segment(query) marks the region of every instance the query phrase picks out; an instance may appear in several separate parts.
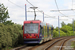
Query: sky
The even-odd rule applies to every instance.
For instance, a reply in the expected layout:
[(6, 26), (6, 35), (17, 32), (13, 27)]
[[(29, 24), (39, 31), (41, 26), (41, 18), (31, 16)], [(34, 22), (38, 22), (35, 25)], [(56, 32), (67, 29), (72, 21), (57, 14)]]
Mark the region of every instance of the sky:
[[(27, 11), (32, 11), (34, 10), (29, 7), (34, 7), (31, 5), (35, 5), (33, 6), (38, 7), (35, 11), (36, 11), (36, 20), (40, 20), (43, 21), (43, 13), (44, 11), (44, 17), (48, 17), (49, 18), (44, 18), (44, 22), (48, 23), (54, 26), (54, 27), (58, 27), (58, 15), (59, 17), (59, 27), (61, 27), (61, 22), (64, 21), (64, 23), (69, 24), (67, 23), (72, 23), (73, 20), (71, 20), (75, 18), (74, 15), (75, 17), (75, 10), (67, 11), (59, 11), (61, 12), (55, 11), (51, 11), (54, 10), (59, 10), (57, 9), (62, 10), (63, 10), (67, 9), (65, 10), (70, 9), (75, 9), (75, 1), (73, 0), (0, 0), (1, 5), (3, 3), (5, 7), (9, 7), (7, 8), (9, 13), (10, 18), (7, 20), (13, 20), (11, 21), (18, 24), (22, 24), (23, 25), (24, 20), (25, 22), (25, 3), (26, 5)], [(34, 20), (34, 12), (27, 12), (27, 20)], [(57, 3), (57, 7), (56, 5)], [(40, 12), (41, 10), (42, 12)]]

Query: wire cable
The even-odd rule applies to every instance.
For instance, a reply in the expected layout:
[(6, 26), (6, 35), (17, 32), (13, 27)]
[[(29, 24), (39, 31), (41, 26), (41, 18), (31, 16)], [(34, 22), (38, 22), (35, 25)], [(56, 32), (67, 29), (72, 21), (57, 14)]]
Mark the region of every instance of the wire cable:
[[(17, 6), (18, 7), (22, 8), (23, 10), (24, 8), (20, 6), (9, 0), (8, 0), (9, 2)], [(27, 0), (26, 1), (34, 7), (36, 7), (32, 4)], [(46, 14), (45, 15), (50, 17), (53, 18), (53, 17)], [(41, 11), (37, 9), (40, 13)], [(43, 11), (42, 12), (43, 14)]]
[(60, 11), (57, 4), (56, 0), (55, 1), (55, 3), (59, 13), (60, 13), (65, 16), (67, 16), (62, 13)]
[(34, 7), (36, 7), (32, 4), (27, 0), (26, 0), (28, 3)]
[(22, 8), (23, 10), (24, 8), (16, 4), (9, 0), (8, 0), (9, 2), (17, 6), (18, 7)]
[[(75, 10), (75, 9), (65, 9), (61, 10), (58, 11), (70, 11)], [(49, 11), (54, 11), (55, 12), (59, 10), (51, 10)]]
[[(27, 0), (26, 0), (28, 3), (34, 7), (36, 7), (32, 4)], [(44, 14), (44, 15), (49, 16), (49, 17), (54, 18), (54, 15), (53, 17), (48, 15), (44, 13)], [(38, 9), (37, 10), (41, 13), (42, 13), (44, 12), (40, 12), (40, 10)]]

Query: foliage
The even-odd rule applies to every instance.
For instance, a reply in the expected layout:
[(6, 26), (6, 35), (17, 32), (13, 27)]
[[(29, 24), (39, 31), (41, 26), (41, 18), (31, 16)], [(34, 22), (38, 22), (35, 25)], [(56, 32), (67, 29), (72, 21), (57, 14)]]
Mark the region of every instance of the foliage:
[(5, 25), (13, 25), (14, 23), (13, 24), (12, 20), (8, 21), (2, 23)]
[(58, 31), (58, 27), (56, 27), (55, 30)]
[[(53, 37), (59, 37), (59, 31), (56, 31), (56, 28), (53, 32)], [(66, 33), (61, 30), (60, 31), (60, 38), (62, 36), (66, 36)]]
[[(61, 36), (75, 36), (75, 31), (74, 31), (74, 33), (73, 33), (73, 23), (74, 23), (74, 28), (75, 28), (75, 20), (73, 21), (72, 24), (71, 23), (69, 23), (67, 25), (64, 22), (61, 23), (62, 24), (62, 27), (60, 28), (60, 38)], [(59, 37), (58, 27), (55, 28), (55, 30), (53, 31), (53, 37)], [(75, 30), (75, 29), (74, 30)]]
[(70, 23), (69, 23), (66, 25), (71, 27), (74, 26)]
[(66, 32), (66, 36), (74, 36), (73, 32), (73, 28), (67, 25), (66, 25), (61, 28), (59, 29), (62, 30), (65, 34)]
[(1, 50), (1, 48), (6, 48), (18, 46), (18, 45), (23, 44), (23, 36), (22, 38), (23, 34), (23, 31), (21, 27), (23, 27), (19, 24), (15, 24), (11, 21), (13, 20), (7, 21), (7, 18), (9, 18), (8, 10), (7, 9), (3, 4), (0, 4), (0, 49)]
[(53, 31), (53, 37), (58, 37), (59, 36), (58, 31), (54, 30)]
[(60, 37), (65, 36), (66, 36), (66, 33), (61, 30), (60, 31)]
[(63, 21), (62, 24), (61, 22), (62, 27), (66, 25)]
[(60, 28), (63, 32), (67, 33), (68, 31), (72, 31), (72, 27), (66, 25), (64, 26), (61, 28)]
[(7, 8), (4, 8), (6, 7), (2, 4), (0, 4), (0, 23), (2, 23), (6, 21), (7, 19), (8, 17), (9, 19), (9, 16)]
[(2, 23), (0, 23), (0, 48), (9, 47), (11, 47), (18, 46), (18, 45), (23, 43), (23, 39), (22, 37), (23, 31), (22, 33), (21, 25), (17, 24), (9, 25), (5, 25)]
[(71, 45), (75, 50), (75, 41), (73, 41), (72, 40)]

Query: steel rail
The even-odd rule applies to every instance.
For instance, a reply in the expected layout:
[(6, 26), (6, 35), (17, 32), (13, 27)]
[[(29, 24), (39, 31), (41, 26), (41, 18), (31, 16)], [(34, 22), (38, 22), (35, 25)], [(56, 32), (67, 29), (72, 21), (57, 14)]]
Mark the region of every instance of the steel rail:
[[(63, 39), (60, 39), (52, 43), (53, 43), (44, 49), (44, 50), (48, 50), (48, 48), (50, 48), (53, 45), (59, 41)], [(63, 38), (64, 39), (64, 38)]]
[(73, 38), (72, 36), (71, 38), (68, 38), (65, 40), (64, 41), (61, 45), (62, 46), (58, 49), (61, 50), (62, 50), (63, 46), (67, 40), (71, 39), (72, 38)]
[(47, 50), (51, 47), (56, 43), (59, 41), (60, 41), (66, 38), (66, 40), (64, 41), (59, 49), (60, 50), (62, 49), (62, 47), (66, 41), (74, 37), (68, 37), (70, 38), (65, 37), (65, 38), (60, 39), (54, 42), (43, 50)]

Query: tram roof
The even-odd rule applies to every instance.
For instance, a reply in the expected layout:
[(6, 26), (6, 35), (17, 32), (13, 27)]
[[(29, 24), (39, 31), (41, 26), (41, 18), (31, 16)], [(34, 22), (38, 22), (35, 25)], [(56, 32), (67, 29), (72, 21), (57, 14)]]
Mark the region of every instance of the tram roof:
[(27, 22), (25, 23), (33, 21), (31, 22), (40, 22), (41, 27), (42, 26), (46, 26), (46, 25), (50, 27), (52, 27), (54, 26), (48, 23), (43, 22), (39, 20), (27, 20), (29, 21), (24, 21), (24, 23)]

